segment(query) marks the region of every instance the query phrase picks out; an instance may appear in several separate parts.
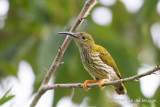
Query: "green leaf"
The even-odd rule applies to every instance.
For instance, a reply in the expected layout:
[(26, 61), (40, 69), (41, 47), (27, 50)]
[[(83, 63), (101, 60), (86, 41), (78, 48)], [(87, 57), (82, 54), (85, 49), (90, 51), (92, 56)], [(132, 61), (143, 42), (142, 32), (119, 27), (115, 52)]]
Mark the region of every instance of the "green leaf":
[(15, 97), (15, 95), (8, 95), (12, 88), (10, 88), (3, 96), (0, 100), (0, 105), (1, 105), (7, 102)]

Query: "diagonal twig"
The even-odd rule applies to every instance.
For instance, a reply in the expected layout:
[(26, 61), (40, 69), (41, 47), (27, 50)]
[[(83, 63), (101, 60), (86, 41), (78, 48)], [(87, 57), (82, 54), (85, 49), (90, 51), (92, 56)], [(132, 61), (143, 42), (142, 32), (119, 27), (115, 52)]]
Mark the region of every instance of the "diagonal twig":
[[(44, 91), (44, 87), (48, 85), (48, 83), (56, 69), (59, 65), (60, 64), (60, 60), (62, 57), (72, 38), (69, 36), (68, 35), (61, 46), (61, 48), (59, 49), (57, 54), (49, 70), (46, 74), (44, 79), (39, 89), (38, 90), (38, 91), (34, 97), (30, 105), (30, 107), (35, 107), (37, 103), (41, 97), (46, 91), (45, 89)], [(88, 15), (93, 7), (98, 3), (98, 0), (86, 0), (86, 1), (83, 8), (80, 13), (74, 25), (71, 29), (70, 32), (75, 32), (76, 30), (80, 25), (83, 22), (84, 18), (84, 17), (88, 16)]]

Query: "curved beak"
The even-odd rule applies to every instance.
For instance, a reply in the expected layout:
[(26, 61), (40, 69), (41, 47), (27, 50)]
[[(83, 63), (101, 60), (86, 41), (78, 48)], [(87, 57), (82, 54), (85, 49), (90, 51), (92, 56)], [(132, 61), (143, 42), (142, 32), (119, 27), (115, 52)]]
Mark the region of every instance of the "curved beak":
[(69, 35), (75, 38), (79, 38), (78, 37), (76, 33), (68, 32), (58, 32), (58, 34), (64, 34)]

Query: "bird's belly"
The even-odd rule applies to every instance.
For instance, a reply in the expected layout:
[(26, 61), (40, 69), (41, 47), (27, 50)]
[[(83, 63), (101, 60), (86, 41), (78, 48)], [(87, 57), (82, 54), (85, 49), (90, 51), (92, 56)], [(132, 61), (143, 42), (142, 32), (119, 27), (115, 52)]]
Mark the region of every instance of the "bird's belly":
[(88, 55), (90, 56), (86, 58), (84, 56), (80, 57), (82, 58), (82, 62), (85, 68), (93, 78), (99, 80), (104, 79), (108, 79), (112, 81), (112, 80), (116, 80), (119, 79), (116, 73), (113, 68), (104, 63), (99, 57), (99, 56), (95, 54), (94, 55), (90, 54), (92, 55)]

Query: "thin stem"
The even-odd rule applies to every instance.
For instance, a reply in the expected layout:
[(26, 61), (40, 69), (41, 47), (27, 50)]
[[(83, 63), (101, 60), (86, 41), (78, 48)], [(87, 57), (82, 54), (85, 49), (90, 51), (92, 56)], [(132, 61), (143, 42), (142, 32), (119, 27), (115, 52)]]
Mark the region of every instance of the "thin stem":
[[(130, 77), (124, 79), (118, 80), (107, 82), (104, 83), (103, 86), (113, 85), (126, 82), (134, 81), (135, 80), (146, 76), (152, 74), (157, 71), (160, 70), (160, 66), (158, 64), (158, 66), (151, 70), (144, 73), (140, 74)], [(49, 90), (61, 88), (83, 88), (83, 83), (73, 83), (69, 84), (55, 84), (51, 86), (52, 85), (49, 85), (45, 87), (44, 86), (44, 90)], [(90, 84), (87, 84), (87, 87), (91, 88), (92, 87), (98, 87), (99, 85), (99, 83), (94, 83)]]

